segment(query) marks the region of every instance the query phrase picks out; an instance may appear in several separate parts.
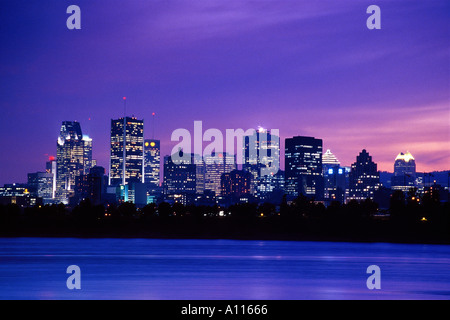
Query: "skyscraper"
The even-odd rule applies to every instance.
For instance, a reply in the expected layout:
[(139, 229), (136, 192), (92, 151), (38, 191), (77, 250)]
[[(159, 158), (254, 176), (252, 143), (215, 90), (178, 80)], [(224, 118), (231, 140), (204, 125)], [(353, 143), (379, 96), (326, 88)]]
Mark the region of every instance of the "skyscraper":
[(221, 178), (222, 174), (230, 172), (236, 168), (234, 156), (226, 153), (214, 153), (214, 152), (210, 155), (203, 155), (204, 165), (204, 190), (209, 190), (214, 192), (216, 196), (221, 195)]
[(85, 135), (83, 135), (84, 147), (83, 145), (84, 170), (83, 174), (89, 174), (90, 170), (94, 165), (93, 166), (92, 151), (92, 140), (89, 136)]
[(144, 120), (139, 120), (133, 117), (124, 117), (116, 120), (111, 120), (111, 136), (110, 167), (109, 184), (115, 186), (128, 184), (130, 182), (144, 182)]
[[(196, 193), (199, 194), (203, 194), (205, 191), (205, 175), (206, 171), (205, 166), (205, 162), (203, 158), (197, 155), (195, 157), (196, 163), (195, 161), (196, 169)], [(209, 189), (208, 193), (212, 192)]]
[(322, 158), (323, 173), (324, 179), (324, 199), (327, 206), (329, 204), (333, 201), (338, 201), (342, 203), (344, 202), (346, 186), (345, 181), (345, 168), (341, 167), (339, 161), (333, 153), (328, 149), (323, 155)]
[(34, 173), (28, 173), (28, 182), (29, 190), (31, 194), (37, 197), (43, 198), (45, 203), (51, 203), (53, 196), (53, 174), (46, 172), (38, 172)]
[(223, 196), (228, 197), (232, 197), (237, 198), (246, 195), (250, 195), (252, 175), (250, 172), (242, 170), (234, 170), (230, 172), (222, 174), (221, 179), (221, 190)]
[(185, 156), (178, 160), (172, 160), (172, 156), (164, 156), (164, 180), (163, 184), (164, 188), (164, 196), (168, 199), (173, 199), (179, 196), (183, 198), (181, 202), (185, 204), (191, 199), (187, 199), (187, 196), (192, 196), (193, 201), (197, 189), (196, 182), (197, 182), (196, 177), (197, 173), (196, 169), (196, 165), (194, 162), (194, 155), (190, 155), (187, 161)]
[(105, 168), (98, 166), (93, 166), (88, 174), (77, 177), (76, 190), (76, 196), (78, 201), (85, 199), (89, 199), (92, 204), (96, 205), (100, 204), (105, 200), (104, 197), (105, 197), (108, 180), (105, 174)]
[(361, 153), (356, 157), (356, 162), (352, 164), (350, 173), (349, 178), (349, 185), (347, 201), (352, 200), (362, 201), (368, 198), (373, 200), (374, 196), (374, 192), (379, 188), (379, 174), (377, 170), (377, 164), (371, 160), (373, 159), (364, 148)]
[(416, 172), (416, 166), (414, 157), (408, 152), (404, 153), (399, 153), (395, 159), (394, 166), (394, 174), (391, 180), (391, 189), (396, 190), (401, 190), (406, 192), (415, 186)]
[(49, 156), (49, 160), (46, 163), (46, 171), (47, 173), (51, 173), (53, 175), (52, 190), (52, 199), (56, 198), (55, 197), (56, 189), (56, 179), (57, 171), (56, 158), (53, 156)]
[(144, 143), (144, 182), (147, 184), (151, 184), (154, 186), (159, 186), (160, 184), (160, 140), (146, 139)]
[(322, 166), (322, 140), (312, 137), (296, 136), (285, 140), (285, 182), (286, 194), (291, 198), (297, 197), (301, 194), (319, 200), (323, 200), (323, 190), (324, 188)]
[(56, 187), (56, 196), (57, 200), (67, 204), (69, 196), (73, 194), (75, 183), (75, 178), (81, 175), (87, 170), (89, 170), (92, 162), (92, 141), (88, 136), (83, 136), (80, 124), (75, 121), (64, 121), (61, 127), (60, 134), (57, 140)]
[(280, 161), (280, 145), (279, 136), (270, 132), (272, 131), (259, 127), (252, 135), (244, 136), (243, 147), (243, 156), (244, 156), (242, 169), (252, 174), (251, 194), (258, 195), (259, 184), (263, 183), (267, 186), (270, 182), (271, 178), (278, 172)]

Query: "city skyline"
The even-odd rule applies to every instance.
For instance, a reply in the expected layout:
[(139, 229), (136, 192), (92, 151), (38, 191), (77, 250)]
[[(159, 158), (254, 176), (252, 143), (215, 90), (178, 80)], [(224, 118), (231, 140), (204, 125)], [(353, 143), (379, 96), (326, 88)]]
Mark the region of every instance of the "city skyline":
[[(141, 171), (139, 179), (136, 180), (136, 182), (144, 182), (144, 175), (151, 175), (155, 177), (151, 179), (161, 180), (160, 181), (161, 184), (163, 180), (164, 157), (169, 157), (173, 156), (170, 153), (166, 154), (161, 158), (158, 153), (157, 158), (159, 161), (159, 168), (157, 165), (158, 162), (154, 162), (152, 166), (150, 172), (150, 165), (147, 170), (147, 161), (150, 161), (145, 159), (147, 152), (149, 156), (151, 152), (155, 152), (151, 150), (157, 142), (159, 148), (160, 140), (158, 139), (148, 139), (144, 136), (138, 144), (134, 142), (136, 147), (141, 148), (142, 157), (139, 162), (139, 168)], [(82, 134), (82, 139), (80, 139), (80, 142), (88, 142), (89, 144), (88, 166), (81, 169), (83, 175), (89, 174), (89, 168), (94, 166), (98, 166), (103, 167), (102, 165), (97, 163), (97, 159), (93, 155), (92, 149), (93, 141), (88, 135)], [(277, 149), (279, 148), (278, 152), (279, 162), (284, 164), (286, 159), (285, 154), (285, 149), (282, 145), (284, 146), (286, 142), (296, 138), (311, 139), (315, 140), (315, 137), (301, 136), (296, 136), (287, 138), (283, 141), (276, 142)], [(393, 160), (391, 164), (392, 168), (391, 170), (382, 170), (378, 169), (377, 172), (388, 172), (394, 174), (396, 173), (397, 160), (410, 157), (414, 163), (414, 158), (408, 150), (405, 155), (401, 150)], [(243, 136), (242, 146), (247, 150), (242, 152), (244, 157), (246, 152), (248, 157), (248, 146), (249, 138), (253, 135), (257, 135), (260, 131), (269, 132), (269, 140), (270, 140), (270, 130), (265, 129), (260, 126), (255, 129), (249, 128), (252, 130), (253, 134)], [(212, 151), (212, 154), (203, 153), (201, 157), (197, 157), (199, 156), (193, 152), (189, 154), (198, 158), (198, 160), (190, 160), (193, 165), (197, 161), (201, 161), (204, 166), (204, 161), (208, 162), (211, 157), (214, 158), (216, 153), (218, 152), (220, 157), (223, 157), (222, 154), (226, 154), (226, 152), (218, 151)], [(48, 164), (53, 161), (56, 161), (56, 157), (45, 153), (46, 159), (38, 170), (31, 172), (25, 174), (27, 175), (31, 174), (48, 172)], [(321, 152), (324, 163), (335, 163), (340, 167), (340, 163), (330, 149), (327, 149), (326, 152), (322, 151), (323, 148), (321, 146)], [(109, 165), (104, 169), (108, 169), (106, 173), (109, 175), (112, 169), (111, 166), (111, 157), (115, 158), (114, 157), (114, 148), (116, 137), (111, 136), (110, 147), (111, 147), (110, 153)], [(144, 127), (144, 119), (139, 120), (134, 117), (125, 116), (125, 119), (132, 121), (137, 121), (141, 126), (139, 130), (142, 132)], [(61, 132), (68, 123), (72, 125), (75, 124), (79, 128), (81, 124), (77, 121), (62, 121), (62, 127)], [(123, 117), (116, 120), (111, 119), (111, 135), (113, 134), (113, 126), (117, 123), (121, 124), (124, 118)], [(235, 153), (231, 155), (230, 159), (235, 158), (239, 155), (239, 143), (235, 147)], [(58, 154), (58, 149), (60, 145), (60, 141), (62, 133), (60, 133), (55, 154)], [(3, 184), (24, 183), (20, 181), (10, 181)], [(254, 142), (259, 154), (259, 148), (261, 148), (258, 143), (258, 140), (254, 141)], [(277, 170), (275, 165), (274, 169), (276, 171), (280, 170), (285, 171), (285, 167), (280, 166)], [(203, 142), (203, 146), (202, 153), (207, 145), (211, 144), (209, 142)], [(342, 165), (343, 168), (351, 169), (352, 164), (347, 165)], [(122, 144), (122, 133), (120, 133), (117, 137), (117, 139), (120, 138), (120, 144)], [(443, 170), (432, 170), (428, 172), (449, 171), (449, 169), (445, 169)], [(244, 162), (239, 170), (247, 170)], [(123, 152), (123, 147), (119, 150), (120, 156)], [(123, 176), (120, 172), (120, 179), (123, 183)], [(119, 169), (121, 169), (123, 163), (121, 160)], [(171, 141), (173, 147), (177, 142)], [(117, 185), (117, 183), (109, 183), (112, 185)], [(234, 164), (237, 168), (237, 162), (236, 164), (234, 159)], [(353, 160), (357, 157), (357, 155), (354, 155)], [(361, 150), (365, 153), (365, 148)], [(81, 130), (78, 134), (81, 136)], [(151, 182), (149, 179), (146, 183)], [(195, 149), (192, 146), (191, 150)], [(122, 132), (124, 131), (120, 129), (118, 129)], [(323, 139), (317, 138), (321, 141)], [(270, 141), (269, 141), (269, 146), (270, 150)], [(423, 171), (422, 173), (428, 173)], [(158, 148), (157, 151), (160, 152)], [(129, 139), (127, 136), (127, 140)], [(150, 146), (150, 142), (152, 143)]]
[(192, 130), (194, 120), (203, 120), (205, 128), (217, 128), (224, 132), (226, 128), (255, 128), (259, 125), (280, 130), (281, 169), (284, 169), (284, 140), (297, 135), (318, 137), (323, 140), (323, 150), (331, 149), (343, 166), (350, 166), (361, 149), (368, 150), (381, 171), (392, 172), (394, 159), (400, 151), (410, 151), (416, 159), (418, 172), (447, 170), (450, 157), (449, 112), (448, 26), (449, 4), (443, 0), (431, 3), (415, 2), (404, 5), (389, 1), (379, 1), (383, 18), (382, 30), (368, 30), (365, 25), (367, 3), (323, 1), (313, 6), (298, 2), (261, 4), (245, 2), (221, 3), (134, 3), (111, 6), (101, 1), (93, 3), (77, 1), (82, 11), (82, 29), (69, 31), (65, 26), (66, 4), (44, 5), (35, 1), (22, 7), (19, 3), (5, 3), (0, 13), (3, 26), (0, 37), (6, 45), (0, 54), (2, 62), (1, 74), (7, 80), (2, 90), (0, 129), (0, 145), (9, 155), (0, 159), (0, 184), (26, 181), (28, 173), (42, 171), (49, 155), (56, 156), (54, 138), (62, 121), (79, 121), (93, 142), (93, 157), (101, 167), (109, 168), (109, 121), (123, 116), (122, 96), (128, 97), (127, 113), (147, 121), (143, 139), (155, 138), (161, 141), (161, 159), (171, 151), (170, 133), (177, 128)]
[[(296, 136), (286, 139), (285, 157), (286, 171), (269, 163), (279, 162), (280, 146), (278, 137), (261, 127), (247, 132), (241, 137), (243, 161), (241, 169), (237, 167), (236, 154), (228, 154), (213, 149), (199, 155), (181, 148), (174, 154), (165, 156), (163, 166), (159, 161), (159, 140), (143, 139), (144, 122), (134, 117), (124, 117), (111, 121), (111, 143), (110, 166), (108, 174), (92, 157), (92, 139), (82, 133), (81, 126), (79, 122), (63, 121), (57, 143), (58, 156), (50, 157), (45, 172), (40, 171), (27, 174), (28, 184), (4, 184), (3, 196), (33, 196), (26, 201), (39, 201), (36, 197), (42, 198), (45, 203), (63, 202), (72, 206), (81, 200), (92, 197), (94, 202), (112, 203), (126, 201), (141, 205), (163, 201), (180, 201), (184, 204), (205, 201), (225, 201), (274, 201), (279, 203), (283, 194), (292, 199), (302, 195), (330, 205), (332, 201), (347, 202), (351, 200), (363, 201), (368, 198), (374, 200), (377, 190), (384, 187), (379, 196), (388, 190), (401, 190), (406, 193), (412, 188), (421, 193), (426, 192), (426, 173), (416, 180), (416, 166), (414, 156), (409, 152), (397, 154), (394, 164), (395, 169), (390, 180), (385, 180), (386, 186), (382, 183), (376, 163), (364, 148), (350, 167), (342, 166), (330, 149), (323, 153), (323, 139), (304, 136)], [(222, 193), (232, 194), (220, 188), (231, 188), (225, 181), (229, 183), (244, 183), (239, 177), (246, 171), (251, 177), (249, 194), (241, 199), (221, 198)], [(162, 168), (163, 184), (154, 181), (158, 179)], [(236, 171), (234, 177), (223, 177), (232, 171)], [(271, 170), (254, 170), (269, 165)], [(450, 170), (447, 170), (447, 189), (450, 179)], [(238, 144), (235, 149), (241, 149)], [(428, 188), (431, 182), (429, 176)]]

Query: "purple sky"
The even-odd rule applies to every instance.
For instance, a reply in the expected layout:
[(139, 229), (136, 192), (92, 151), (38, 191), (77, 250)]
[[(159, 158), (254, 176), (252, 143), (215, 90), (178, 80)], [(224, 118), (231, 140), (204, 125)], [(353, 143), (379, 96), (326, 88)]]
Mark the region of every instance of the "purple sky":
[[(280, 130), (283, 149), (286, 136), (306, 135), (324, 139), (324, 150), (329, 148), (344, 165), (350, 165), (364, 147), (382, 170), (392, 171), (394, 159), (399, 152), (410, 151), (416, 159), (417, 171), (450, 170), (450, 4), (449, 0), (435, 1), (327, 1), (273, 0), (245, 1), (241, 0), (155, 1), (53, 1), (9, 0), (0, 2), (1, 79), (0, 120), (0, 183), (25, 182), (27, 173), (45, 170), (46, 155), (56, 155), (56, 142), (62, 120), (80, 121), (83, 132), (93, 138), (93, 153), (99, 164), (108, 168), (110, 119), (123, 116), (122, 96), (127, 96), (127, 113), (145, 120), (145, 138), (152, 138), (151, 113), (156, 111), (155, 137), (161, 139), (163, 156), (177, 143), (169, 141), (172, 131), (183, 127), (193, 132), (193, 120), (202, 120), (204, 128), (230, 129), (263, 127)], [(66, 9), (71, 3), (81, 7), (81, 30), (68, 30)], [(368, 30), (366, 9), (371, 3), (381, 7), (381, 30)]]

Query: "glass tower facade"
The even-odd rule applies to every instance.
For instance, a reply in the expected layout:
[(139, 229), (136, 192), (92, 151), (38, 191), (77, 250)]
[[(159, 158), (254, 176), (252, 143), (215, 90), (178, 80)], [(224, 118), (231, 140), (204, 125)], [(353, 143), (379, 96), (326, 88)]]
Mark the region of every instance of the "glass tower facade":
[[(267, 189), (267, 184), (271, 185), (271, 180), (278, 171), (280, 167), (280, 140), (278, 135), (272, 134), (269, 130), (259, 127), (252, 135), (244, 136), (243, 147), (243, 156), (244, 156), (242, 169), (248, 172), (252, 175), (251, 192), (254, 195), (258, 195), (261, 189)], [(264, 184), (265, 185), (260, 188), (260, 184)]]
[(302, 194), (308, 197), (314, 198), (316, 200), (323, 200), (323, 195), (324, 187), (322, 167), (322, 140), (313, 137), (297, 136), (285, 139), (285, 183), (286, 193), (290, 198), (294, 198)]
[(128, 184), (130, 182), (144, 182), (144, 120), (139, 120), (133, 117), (126, 117), (115, 120), (111, 120), (111, 134), (110, 167), (109, 184), (113, 186)]
[(197, 174), (196, 165), (194, 162), (194, 156), (192, 155), (186, 160), (184, 159), (173, 161), (171, 156), (164, 156), (164, 195), (183, 194), (195, 194), (197, 189), (196, 182), (197, 184), (196, 177)]
[(90, 169), (92, 162), (92, 141), (88, 136), (83, 136), (80, 124), (75, 121), (64, 121), (61, 127), (60, 134), (57, 140), (56, 178), (56, 199), (61, 202), (68, 203), (68, 198), (73, 194), (75, 187), (75, 179)]
[(42, 197), (45, 203), (50, 202), (53, 198), (53, 174), (46, 172), (38, 172), (34, 173), (28, 173), (28, 185), (31, 193), (37, 197)]
[(154, 186), (159, 186), (160, 184), (160, 140), (146, 139), (144, 143), (144, 182), (151, 184)]
[(235, 161), (235, 157), (226, 153), (214, 153), (214, 152), (210, 155), (204, 155), (203, 159), (204, 161), (204, 181), (204, 190), (209, 190), (214, 192), (216, 196), (221, 195), (221, 178), (222, 174), (230, 172), (236, 168)]

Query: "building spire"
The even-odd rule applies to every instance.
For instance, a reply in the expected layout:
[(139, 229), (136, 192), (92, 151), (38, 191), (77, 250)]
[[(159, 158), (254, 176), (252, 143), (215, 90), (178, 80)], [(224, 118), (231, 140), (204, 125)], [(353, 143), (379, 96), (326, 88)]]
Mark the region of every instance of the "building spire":
[(123, 126), (123, 152), (122, 171), (122, 185), (125, 185), (126, 181), (126, 137), (126, 98), (124, 95), (123, 99), (124, 103), (124, 107)]
[(154, 141), (155, 122), (155, 112), (153, 112), (152, 115), (152, 138)]

